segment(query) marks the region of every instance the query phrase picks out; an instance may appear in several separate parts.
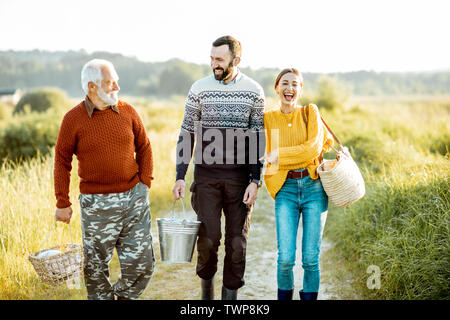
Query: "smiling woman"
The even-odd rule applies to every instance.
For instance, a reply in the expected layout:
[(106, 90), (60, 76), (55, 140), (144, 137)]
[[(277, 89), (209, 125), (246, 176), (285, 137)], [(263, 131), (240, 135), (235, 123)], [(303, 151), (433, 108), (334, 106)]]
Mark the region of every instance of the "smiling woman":
[(295, 264), (297, 236), (300, 217), (302, 217), (303, 232), (302, 245), (303, 288), (300, 292), (300, 299), (305, 300), (316, 300), (318, 294), (320, 281), (319, 258), (321, 241), (328, 210), (328, 198), (318, 177), (316, 170), (321, 160), (323, 152), (329, 151), (327, 143), (331, 145), (333, 140), (320, 120), (319, 110), (314, 104), (303, 107), (297, 107), (297, 99), (301, 96), (303, 80), (299, 71), (293, 67), (281, 71), (275, 82), (275, 90), (280, 101), (280, 109), (267, 112), (264, 116), (264, 124), (266, 132), (266, 141), (267, 153), (263, 158), (268, 163), (264, 178), (267, 189), (275, 201), (275, 212), (278, 254), (277, 266), (278, 300), (292, 300), (294, 284), (293, 268)]
[[(281, 71), (277, 77), (274, 86), (277, 93), (283, 106), (287, 107), (291, 111), (292, 107), (294, 107), (298, 97), (301, 95), (301, 91), (303, 87), (303, 78), (301, 74), (297, 69), (293, 68), (289, 68)], [(288, 111), (283, 113), (289, 113)], [(280, 80), (283, 78), (283, 81)]]

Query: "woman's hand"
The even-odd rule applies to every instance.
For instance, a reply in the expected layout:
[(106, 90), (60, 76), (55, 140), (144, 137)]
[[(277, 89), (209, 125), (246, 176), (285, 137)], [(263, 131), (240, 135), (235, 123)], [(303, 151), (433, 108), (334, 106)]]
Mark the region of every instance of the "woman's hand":
[(265, 161), (270, 164), (276, 164), (278, 163), (278, 159), (279, 155), (278, 149), (274, 149), (276, 150), (272, 150), (269, 154), (266, 154), (258, 160), (262, 161)]

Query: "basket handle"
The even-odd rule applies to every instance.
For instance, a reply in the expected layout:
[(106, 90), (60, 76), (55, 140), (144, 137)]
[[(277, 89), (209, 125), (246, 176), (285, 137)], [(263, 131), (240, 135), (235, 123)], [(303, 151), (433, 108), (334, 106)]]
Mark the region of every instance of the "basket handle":
[[(48, 238), (54, 229), (56, 229), (56, 217), (54, 223), (54, 224), (52, 228), (48, 231), (44, 239), (39, 247), (41, 250), (46, 243), (48, 239)], [(70, 224), (68, 225), (69, 229), (70, 239), (70, 243), (74, 244), (73, 243), (73, 242), (71, 230)]]
[[(186, 219), (186, 213), (184, 205), (183, 199), (182, 197), (178, 198), (180, 199), (182, 205), (183, 211), (183, 218)], [(175, 210), (176, 199), (173, 203), (172, 210), (171, 219), (175, 219), (175, 215), (174, 208)]]

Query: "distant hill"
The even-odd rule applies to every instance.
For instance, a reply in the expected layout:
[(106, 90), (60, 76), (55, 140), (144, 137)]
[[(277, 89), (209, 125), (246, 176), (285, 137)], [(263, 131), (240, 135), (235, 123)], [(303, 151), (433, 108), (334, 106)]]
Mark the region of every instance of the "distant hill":
[[(102, 58), (110, 60), (115, 66), (120, 76), (121, 93), (129, 95), (145, 95), (166, 96), (174, 94), (186, 95), (190, 86), (194, 81), (212, 73), (208, 64), (195, 64), (176, 59), (156, 63), (140, 61), (134, 57), (125, 56), (121, 54), (105, 52), (95, 52), (89, 55), (85, 50), (75, 51), (58, 51), (54, 52), (37, 50), (27, 51), (10, 51), (0, 51), (0, 90), (20, 88), (24, 91), (37, 87), (54, 86), (62, 88), (71, 96), (83, 96), (80, 81), (80, 72), (84, 63), (93, 58)], [(403, 94), (439, 94), (450, 93), (450, 70), (442, 71), (396, 73), (365, 71), (326, 74), (328, 76), (335, 77), (352, 90), (353, 94), (358, 95)], [(274, 95), (273, 84), (276, 76), (280, 70), (271, 68), (256, 69), (243, 68), (242, 71), (257, 80), (263, 87), (267, 95)], [(324, 75), (317, 73), (304, 73), (305, 90), (315, 90), (318, 78)]]

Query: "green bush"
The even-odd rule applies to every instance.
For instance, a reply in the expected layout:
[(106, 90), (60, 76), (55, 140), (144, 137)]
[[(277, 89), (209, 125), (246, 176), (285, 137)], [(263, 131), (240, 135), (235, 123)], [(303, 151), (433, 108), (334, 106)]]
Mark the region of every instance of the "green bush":
[(16, 106), (14, 110), (14, 114), (25, 112), (28, 105), (31, 112), (43, 112), (49, 109), (59, 110), (63, 110), (67, 108), (71, 104), (65, 92), (58, 88), (43, 88), (28, 92), (20, 99)]
[(304, 88), (301, 96), (299, 99), (299, 103), (302, 105), (306, 105), (312, 103), (318, 105), (318, 107), (322, 107), (321, 106), (317, 104), (316, 98), (314, 94), (311, 90), (305, 89)]
[(158, 94), (163, 96), (180, 95), (187, 95), (189, 89), (194, 82), (204, 76), (203, 70), (197, 67), (193, 64), (187, 64), (180, 61), (176, 61), (168, 67), (160, 74), (159, 79), (159, 85)]
[(318, 80), (316, 97), (317, 105), (322, 108), (332, 110), (336, 110), (343, 109), (344, 105), (347, 101), (350, 95), (350, 89), (346, 87), (335, 78), (327, 76), (321, 76)]
[(439, 154), (444, 156), (448, 155), (450, 148), (450, 132), (448, 129), (449, 125), (441, 123), (442, 124), (435, 124), (435, 130), (423, 135), (418, 139), (422, 146), (423, 145), (424, 149), (433, 153)]
[(429, 149), (431, 152), (440, 154), (445, 156), (449, 154), (450, 148), (450, 133), (446, 132), (441, 135), (442, 136), (436, 137), (434, 137), (431, 141), (430, 149)]
[(380, 173), (392, 164), (394, 160), (397, 160), (403, 156), (402, 153), (397, 152), (398, 146), (396, 146), (388, 136), (380, 132), (369, 131), (367, 132), (359, 132), (354, 134), (348, 139), (344, 140), (344, 145), (348, 147), (353, 158), (358, 164), (370, 166), (372, 173)]
[(0, 158), (4, 160), (20, 161), (41, 155), (48, 154), (56, 143), (61, 118), (58, 114), (49, 111), (44, 113), (32, 113), (13, 118), (0, 133)]
[(6, 120), (10, 117), (11, 113), (11, 107), (8, 105), (4, 103), (0, 102), (0, 121), (2, 121)]

